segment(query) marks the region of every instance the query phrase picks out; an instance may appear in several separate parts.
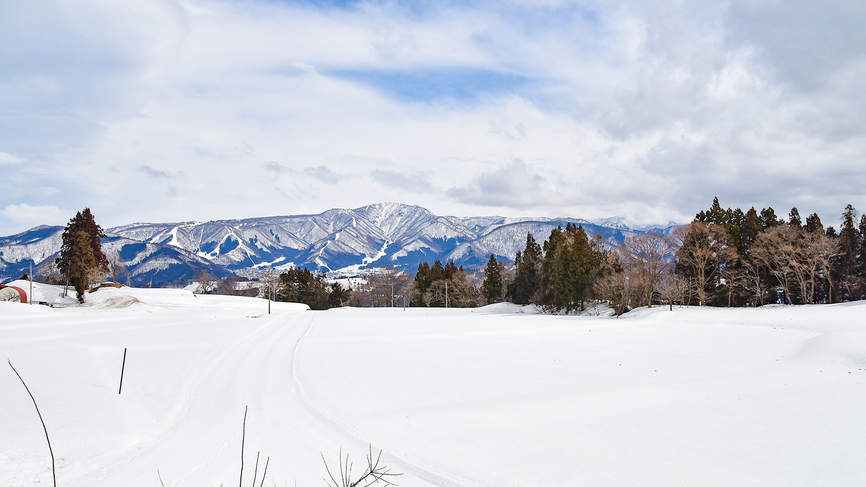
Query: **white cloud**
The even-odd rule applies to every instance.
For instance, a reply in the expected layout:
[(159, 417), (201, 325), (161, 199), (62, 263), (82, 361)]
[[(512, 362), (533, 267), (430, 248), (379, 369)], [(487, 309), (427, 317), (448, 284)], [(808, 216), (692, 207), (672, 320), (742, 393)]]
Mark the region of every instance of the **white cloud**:
[[(320, 211), (389, 200), (421, 204), (440, 214), (487, 214), (594, 217), (622, 214), (644, 223), (688, 218), (718, 195), (724, 205), (787, 207), (833, 219), (848, 202), (865, 209), (866, 109), (863, 9), (845, 2), (816, 7), (803, 3), (512, 1), (477, 6), (445, 1), (434, 8), (391, 2), (356, 3), (350, 8), (317, 8), (310, 3), (159, 0), (125, 5), (89, 0), (37, 4), (15, 0), (0, 5), (0, 43), (18, 48), (0, 53), (0, 130), (0, 162), (8, 176), (0, 185), (0, 206), (33, 199), (20, 188), (56, 188), (40, 202), (58, 207), (92, 207), (108, 226), (136, 221), (197, 220)], [(819, 68), (809, 73), (794, 48), (778, 41), (790, 37)]]
[(23, 230), (46, 224), (51, 225), (61, 225), (66, 223), (71, 216), (69, 211), (61, 209), (52, 205), (33, 206), (26, 204), (16, 204), (14, 205), (9, 205), (0, 210), (0, 214), (5, 222), (0, 222), (0, 228), (6, 227), (6, 229), (19, 228)]
[(24, 160), (4, 152), (0, 152), (0, 165), (14, 165), (22, 163)]

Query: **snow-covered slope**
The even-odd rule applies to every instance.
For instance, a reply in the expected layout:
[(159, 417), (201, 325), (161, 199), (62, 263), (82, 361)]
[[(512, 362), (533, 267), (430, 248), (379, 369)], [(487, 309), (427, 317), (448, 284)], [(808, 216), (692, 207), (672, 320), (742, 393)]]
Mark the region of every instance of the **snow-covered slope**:
[[(355, 266), (395, 266), (413, 272), (422, 261), (451, 260), (468, 268), (485, 264), (492, 253), (502, 259), (513, 259), (516, 252), (524, 247), (527, 232), (531, 232), (538, 242), (545, 241), (552, 229), (569, 222), (582, 224), (589, 235), (601, 234), (610, 245), (617, 245), (633, 232), (622, 225), (598, 225), (578, 219), (437, 216), (418, 206), (393, 203), (380, 203), (353, 209), (332, 209), (316, 215), (285, 216), (204, 222), (158, 223), (139, 223), (106, 229), (108, 246), (116, 250), (130, 269), (133, 283), (154, 282), (158, 284), (192, 278), (197, 268), (204, 268), (219, 276), (229, 273), (252, 277), (263, 267), (298, 265), (325, 271)], [(0, 278), (18, 278), (31, 261), (40, 267), (59, 251), (61, 227), (41, 227), (16, 236), (0, 239)]]
[[(350, 455), (358, 473), (369, 444), (401, 476), (393, 479), (400, 487), (569, 486), (797, 486), (866, 484), (863, 438), (866, 434), (866, 331), (862, 321), (866, 303), (749, 309), (667, 308), (640, 309), (618, 318), (524, 314), (514, 305), (478, 309), (374, 308), (310, 312), (301, 305), (273, 302), (270, 316), (262, 299), (195, 295), (183, 290), (110, 288), (87, 295), (88, 306), (59, 309), (0, 302), (0, 357), (10, 360), (34, 394), (51, 437), (59, 485), (90, 487), (211, 486), (239, 484), (242, 441), (244, 445), (244, 485), (251, 485), (259, 451), (258, 486), (268, 457), (267, 485), (322, 486), (323, 456), (334, 470), (339, 452)], [(33, 403), (7, 364), (0, 377), (0, 484), (11, 487), (51, 484), (50, 457)], [(122, 393), (117, 392), (126, 348)]]

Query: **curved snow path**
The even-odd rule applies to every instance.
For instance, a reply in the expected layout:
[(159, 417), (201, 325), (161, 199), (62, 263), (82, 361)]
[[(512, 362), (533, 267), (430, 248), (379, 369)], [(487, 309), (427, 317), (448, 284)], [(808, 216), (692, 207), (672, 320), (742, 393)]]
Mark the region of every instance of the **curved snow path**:
[[(303, 340), (312, 328), (312, 324), (308, 324), (302, 336), (296, 341), (292, 351), (293, 362), (292, 369), (292, 382), (296, 397), (310, 415), (329, 427), (332, 432), (341, 434), (346, 441), (342, 445), (352, 445), (356, 451), (364, 451), (372, 446), (375, 455), (377, 451), (382, 451), (382, 460), (393, 468), (392, 472), (404, 474), (395, 482), (403, 486), (432, 484), (433, 485), (449, 487), (463, 487), (463, 483), (434, 472), (430, 467), (421, 464), (396, 450), (367, 437), (348, 422), (330, 414), (323, 408), (317, 406), (306, 393), (298, 372), (299, 350)], [(359, 464), (363, 463), (362, 458), (354, 458)], [(371, 378), (371, 386), (375, 386), (375, 378)], [(417, 479), (407, 478), (410, 474)], [(419, 484), (415, 479), (424, 481)], [(353, 400), (347, 396), (346, 401)]]
[[(138, 331), (147, 335), (130, 348), (122, 396), (107, 389), (97, 400), (102, 409), (53, 406), (48, 423), (58, 460), (58, 483), (73, 486), (153, 486), (162, 481), (166, 487), (238, 485), (240, 472), (241, 432), (245, 406), (249, 406), (244, 445), (244, 486), (252, 485), (257, 452), (261, 452), (256, 485), (260, 483), (266, 457), (270, 457), (266, 484), (309, 486), (321, 485), (325, 472), (322, 455), (333, 469), (338, 467), (338, 453), (349, 454), (357, 472), (363, 466), (370, 443), (376, 453), (382, 446), (373, 439), (365, 437), (350, 425), (315, 407), (305, 394), (303, 380), (298, 377), (298, 350), (320, 313), (305, 311), (223, 320), (218, 316), (211, 331), (200, 317), (184, 310), (154, 309), (155, 316), (131, 317), (111, 312), (90, 313), (83, 321), (104, 321), (115, 326), (64, 326), (64, 341), (83, 342), (91, 353), (97, 342), (125, 342)], [(384, 450), (383, 459), (395, 472), (404, 474), (396, 479), (401, 487), (437, 485), (460, 487), (459, 483), (443, 478), (395, 452)], [(66, 421), (82, 414), (93, 414), (79, 421), (86, 426), (66, 425)], [(90, 439), (87, 424), (111, 440)], [(66, 428), (72, 438), (54, 440)], [(113, 374), (117, 363), (105, 363)], [(77, 370), (74, 375), (87, 375), (91, 372)], [(43, 395), (41, 404), (53, 400)], [(70, 445), (76, 443), (81, 446), (76, 452)]]

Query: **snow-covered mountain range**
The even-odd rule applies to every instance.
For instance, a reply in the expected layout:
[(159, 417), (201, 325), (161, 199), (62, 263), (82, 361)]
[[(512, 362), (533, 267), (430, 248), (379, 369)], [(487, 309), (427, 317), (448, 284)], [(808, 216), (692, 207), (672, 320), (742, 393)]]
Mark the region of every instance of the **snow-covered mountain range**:
[[(296, 266), (325, 271), (353, 270), (365, 267), (399, 267), (411, 272), (423, 261), (450, 260), (469, 269), (485, 264), (491, 254), (510, 261), (524, 247), (527, 233), (531, 233), (540, 244), (554, 228), (569, 222), (582, 225), (590, 236), (600, 234), (610, 246), (616, 246), (630, 234), (654, 231), (669, 232), (670, 228), (632, 230), (619, 217), (596, 222), (570, 218), (530, 218), (437, 216), (422, 207), (395, 203), (378, 203), (354, 209), (332, 209), (316, 215), (281, 216), (222, 221), (169, 223), (137, 223), (106, 229), (107, 238), (103, 240), (104, 253), (119, 257), (128, 269), (133, 283), (161, 285), (192, 279), (197, 269), (205, 269), (219, 277), (234, 275), (252, 277), (265, 268), (283, 269)], [(17, 278), (33, 264), (35, 273), (40, 274), (60, 251), (62, 226), (41, 226), (16, 235), (0, 238), (0, 281)]]

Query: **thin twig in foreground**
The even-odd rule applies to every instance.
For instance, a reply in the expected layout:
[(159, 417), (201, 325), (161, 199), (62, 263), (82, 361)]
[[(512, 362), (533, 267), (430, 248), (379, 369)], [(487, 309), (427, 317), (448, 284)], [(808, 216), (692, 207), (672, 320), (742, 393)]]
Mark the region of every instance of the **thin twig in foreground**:
[(242, 433), (241, 456), (241, 463), (240, 474), (239, 487), (243, 487), (242, 483), (244, 464), (244, 450), (245, 430), (245, 426), (247, 415), (248, 410), (248, 406), (249, 405), (245, 406), (245, 411), (243, 423), (242, 428)]
[(322, 454), (322, 458), (331, 481), (324, 479), (327, 484), (336, 487), (367, 487), (380, 482), (386, 486), (396, 485), (387, 478), (403, 475), (400, 473), (392, 473), (389, 467), (384, 466), (380, 466), (382, 451), (374, 459), (372, 451), (372, 445), (370, 445), (367, 457), (367, 467), (357, 481), (352, 481), (351, 474), (353, 465), (349, 460), (349, 454), (343, 459), (341, 449), (339, 455), (340, 481), (338, 482), (331, 471)]
[(263, 487), (265, 480), (270, 457), (268, 456), (264, 467), (263, 476), (261, 482), (260, 487)]
[(252, 483), (252, 487), (255, 487), (256, 482), (257, 478), (257, 472), (259, 463), (260, 455), (260, 451), (258, 451), (257, 454), (255, 467), (254, 472), (254, 477)]
[(30, 391), (24, 380), (11, 363), (11, 360), (7, 359), (7, 361), (22, 383), (30, 396), (36, 409), (44, 430), (51, 457), (52, 464), (53, 486), (57, 487), (56, 476), (55, 461), (47, 429), (35, 399), (33, 395)]

